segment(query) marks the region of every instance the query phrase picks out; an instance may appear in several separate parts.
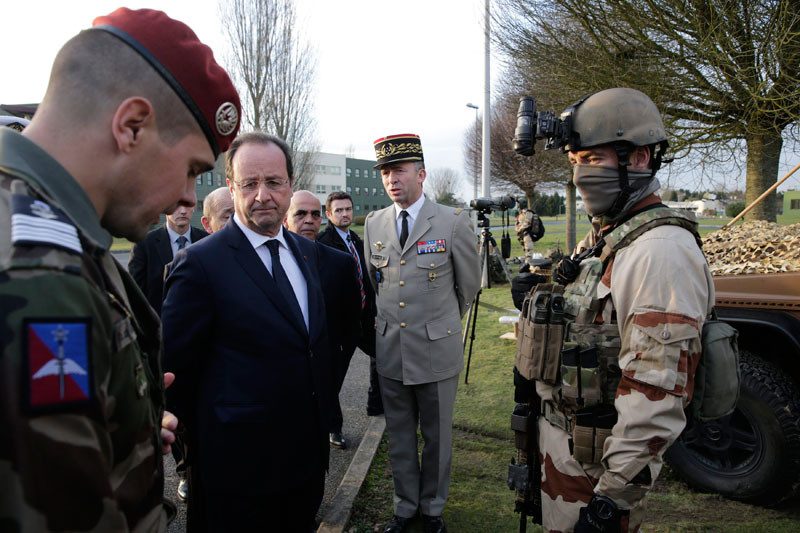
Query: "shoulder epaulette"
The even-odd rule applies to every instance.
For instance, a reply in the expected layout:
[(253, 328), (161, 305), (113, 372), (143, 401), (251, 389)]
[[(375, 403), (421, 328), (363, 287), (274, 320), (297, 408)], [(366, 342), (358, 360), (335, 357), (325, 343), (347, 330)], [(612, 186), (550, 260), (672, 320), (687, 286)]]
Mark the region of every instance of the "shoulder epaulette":
[(82, 254), (82, 247), (76, 228), (66, 216), (58, 209), (38, 199), (20, 194), (12, 194), (11, 235), (11, 242), (15, 245), (43, 245), (57, 247), (78, 254)]
[(371, 217), (376, 212), (374, 211), (370, 211), (366, 217), (367, 218)]
[(465, 209), (461, 208), (457, 208), (455, 211), (455, 215), (458, 215)]

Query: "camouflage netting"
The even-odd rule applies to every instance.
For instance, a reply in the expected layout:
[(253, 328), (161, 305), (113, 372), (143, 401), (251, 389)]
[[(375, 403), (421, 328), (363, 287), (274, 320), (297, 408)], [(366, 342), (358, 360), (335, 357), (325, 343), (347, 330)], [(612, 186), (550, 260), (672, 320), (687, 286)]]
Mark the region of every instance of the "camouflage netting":
[(703, 249), (713, 275), (768, 273), (800, 271), (800, 222), (786, 227), (769, 222), (755, 221), (725, 229), (721, 229), (709, 234), (703, 238)]

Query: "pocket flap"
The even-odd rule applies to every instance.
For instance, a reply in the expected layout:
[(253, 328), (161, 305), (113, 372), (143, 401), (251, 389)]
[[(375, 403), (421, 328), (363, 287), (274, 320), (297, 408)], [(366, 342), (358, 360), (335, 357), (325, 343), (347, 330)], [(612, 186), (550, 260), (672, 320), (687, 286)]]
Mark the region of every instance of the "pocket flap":
[(371, 254), (370, 259), (370, 263), (377, 269), (383, 268), (387, 266), (389, 261), (389, 256), (380, 254)]
[(426, 327), (429, 339), (434, 340), (440, 339), (452, 335), (461, 334), (461, 322), (460, 317), (454, 316), (426, 323)]
[(437, 268), (441, 266), (447, 262), (448, 256), (446, 253), (433, 253), (431, 254), (421, 254), (417, 256), (417, 267), (425, 269), (433, 269)]
[(655, 311), (647, 311), (645, 312), (638, 312), (634, 315), (633, 322), (634, 327), (661, 344), (669, 344), (688, 339), (699, 337), (699, 330), (697, 321), (680, 314)]

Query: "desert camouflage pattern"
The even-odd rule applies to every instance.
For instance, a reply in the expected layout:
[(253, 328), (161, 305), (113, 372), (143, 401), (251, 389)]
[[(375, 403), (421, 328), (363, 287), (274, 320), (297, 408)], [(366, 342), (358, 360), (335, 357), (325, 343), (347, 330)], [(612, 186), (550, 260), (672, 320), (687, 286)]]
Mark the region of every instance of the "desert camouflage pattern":
[[(637, 532), (643, 520), (647, 494), (662, 469), (664, 451), (678, 437), (686, 424), (684, 409), (692, 399), (694, 373), (701, 353), (700, 335), (704, 318), (712, 310), (714, 294), (710, 271), (692, 231), (692, 218), (658, 207), (636, 216), (612, 231), (596, 229), (577, 246), (576, 253), (593, 245), (602, 236), (606, 244), (600, 257), (583, 260), (578, 278), (565, 289), (565, 315), (568, 319), (564, 345), (589, 344), (597, 346), (603, 372), (583, 370), (581, 374), (562, 367), (562, 383), (553, 386), (537, 381), (537, 392), (554, 414), (539, 419), (539, 440), (542, 475), (543, 529), (547, 531), (572, 531), (581, 509), (597, 493), (613, 499), (623, 512), (623, 531)], [(578, 379), (582, 379), (585, 405), (612, 403), (618, 418), (603, 446), (601, 462), (577, 462), (570, 452), (569, 439), (574, 428), (573, 413), (577, 408), (571, 388), (577, 388)]]
[[(531, 236), (530, 232), (534, 219), (534, 213), (528, 209), (522, 209), (520, 211), (515, 224), (515, 230), (519, 241), (523, 248), (526, 262), (530, 264), (534, 249), (534, 242)], [(537, 217), (537, 222), (541, 223)]]
[[(163, 504), (163, 472), (160, 430), (163, 408), (163, 380), (160, 365), (160, 328), (158, 319), (129, 275), (95, 239), (78, 229), (82, 253), (46, 245), (15, 245), (11, 240), (12, 195), (34, 197), (71, 217), (71, 205), (59, 205), (45, 192), (49, 185), (62, 192), (66, 182), (54, 183), (56, 176), (25, 176), (0, 173), (0, 373), (0, 531), (165, 531), (167, 522)], [(87, 343), (91, 353), (89, 386), (93, 397), (85, 404), (34, 410), (28, 406), (24, 368), (26, 357), (24, 319), (89, 320)], [(69, 179), (75, 198), (83, 192), (59, 166), (58, 179)], [(2, 157), (12, 152), (0, 134), (0, 166), (6, 168)]]

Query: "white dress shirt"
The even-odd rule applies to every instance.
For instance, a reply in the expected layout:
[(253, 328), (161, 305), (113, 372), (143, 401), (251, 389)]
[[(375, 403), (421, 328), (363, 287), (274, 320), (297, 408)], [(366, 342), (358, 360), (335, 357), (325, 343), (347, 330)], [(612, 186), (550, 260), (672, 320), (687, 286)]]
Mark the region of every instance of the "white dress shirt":
[(401, 212), (405, 210), (408, 214), (407, 218), (408, 222), (409, 237), (410, 236), (413, 225), (425, 201), (425, 196), (423, 193), (419, 199), (407, 208), (402, 208), (395, 203), (394, 205), (396, 216), (396, 228), (398, 237), (401, 235), (402, 219)]
[(269, 273), (272, 274), (272, 261), (270, 252), (266, 244), (270, 240), (277, 240), (279, 244), (279, 254), (281, 264), (291, 284), (304, 318), (307, 331), (309, 327), (308, 292), (306, 281), (294, 255), (289, 248), (285, 238), (283, 227), (275, 237), (271, 237), (257, 233), (243, 224), (234, 213), (233, 220), (242, 231), (254, 249)]
[(167, 225), (165, 226), (169, 235), (173, 258), (176, 255), (179, 249), (179, 244), (177, 243), (177, 239), (182, 236), (186, 238), (187, 240), (184, 248), (188, 247), (192, 243), (191, 238), (191, 227), (188, 227), (186, 233), (182, 235), (179, 234)]

